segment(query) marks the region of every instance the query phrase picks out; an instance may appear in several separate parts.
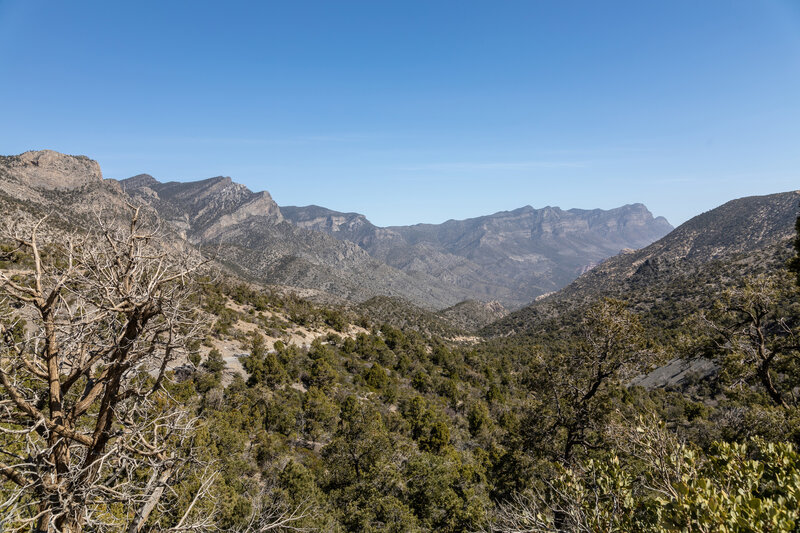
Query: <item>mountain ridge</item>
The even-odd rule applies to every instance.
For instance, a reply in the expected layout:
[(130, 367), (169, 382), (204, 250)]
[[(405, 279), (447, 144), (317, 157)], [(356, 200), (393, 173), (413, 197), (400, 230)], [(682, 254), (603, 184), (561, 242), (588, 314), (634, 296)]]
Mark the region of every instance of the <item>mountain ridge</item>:
[(320, 206), (280, 207), (284, 217), (297, 226), (327, 233), (339, 239), (354, 242), (369, 252), (371, 256), (406, 272), (422, 272), (442, 281), (470, 289), (475, 299), (487, 301), (498, 300), (513, 308), (527, 304), (542, 294), (556, 290), (605, 258), (627, 248), (643, 246), (666, 234), (671, 227), (664, 217), (653, 217), (643, 204), (636, 203), (609, 210), (563, 209), (550, 206), (539, 209), (528, 206), (463, 220), (449, 220), (441, 224), (422, 224), (382, 227), (374, 226), (363, 214), (338, 212)]
[(694, 217), (654, 243), (639, 250), (631, 250), (609, 258), (562, 289), (535, 302), (484, 328), (483, 332), (488, 335), (533, 334), (553, 326), (562, 316), (579, 314), (591, 302), (603, 297), (621, 298), (640, 311), (658, 314), (658, 309), (668, 305), (701, 308), (709, 306), (716, 295), (734, 279), (739, 279), (744, 274), (778, 268), (789, 256), (800, 199), (800, 190), (735, 199)]
[(267, 191), (254, 192), (224, 175), (191, 182), (162, 182), (147, 173), (120, 180), (104, 179), (98, 163), (84, 156), (70, 156), (47, 150), (4, 157), (0, 162), (6, 193), (20, 201), (32, 201), (44, 210), (84, 213), (110, 206), (121, 212), (129, 202), (149, 206), (179, 237), (202, 249), (213, 250), (219, 260), (255, 281), (327, 293), (335, 301), (356, 304), (378, 295), (399, 297), (430, 311), (441, 310), (466, 300), (499, 301), (506, 308), (519, 308), (542, 294), (556, 290), (604, 258), (624, 248), (641, 246), (669, 229), (664, 218), (656, 218), (640, 203), (609, 210), (565, 210), (555, 207), (535, 209), (530, 206), (470, 219), (409, 226), (377, 227), (360, 213), (341, 213), (320, 206), (280, 207)]

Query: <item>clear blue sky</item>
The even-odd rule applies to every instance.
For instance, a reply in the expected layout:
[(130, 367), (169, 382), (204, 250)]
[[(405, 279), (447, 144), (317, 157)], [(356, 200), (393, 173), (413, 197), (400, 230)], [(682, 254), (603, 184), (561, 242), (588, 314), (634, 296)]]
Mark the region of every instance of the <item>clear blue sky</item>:
[(280, 205), (320, 204), (337, 210), (362, 212), (379, 225), (437, 222), (530, 205), (593, 208), (641, 202), (676, 224), (732, 198), (800, 188), (800, 2), (794, 0), (534, 1), (419, 1), (149, 2), (0, 0), (0, 154), (47, 148), (98, 159), (106, 177), (123, 178), (145, 171), (166, 182), (228, 175), (256, 190), (269, 190)]

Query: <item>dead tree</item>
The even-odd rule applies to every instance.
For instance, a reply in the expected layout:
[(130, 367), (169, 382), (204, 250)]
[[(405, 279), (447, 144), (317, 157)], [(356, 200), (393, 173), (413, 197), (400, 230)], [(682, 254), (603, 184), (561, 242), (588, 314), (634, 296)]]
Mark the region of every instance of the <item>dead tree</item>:
[[(177, 258), (158, 245), (158, 234), (143, 227), (139, 209), (132, 209), (130, 220), (123, 225), (98, 220), (98, 227), (88, 233), (65, 235), (47, 227), (45, 221), (9, 224), (0, 236), (10, 267), (0, 271), (0, 475), (0, 531), (141, 531), (180, 470), (187, 468), (186, 450), (191, 448), (194, 419), (163, 389), (170, 363), (180, 357), (188, 342), (197, 336), (200, 323), (189, 305), (189, 278), (200, 263), (186, 254)], [(209, 513), (195, 521), (195, 501), (209, 491), (210, 481), (202, 483), (190, 508), (172, 522), (176, 530), (211, 527)]]

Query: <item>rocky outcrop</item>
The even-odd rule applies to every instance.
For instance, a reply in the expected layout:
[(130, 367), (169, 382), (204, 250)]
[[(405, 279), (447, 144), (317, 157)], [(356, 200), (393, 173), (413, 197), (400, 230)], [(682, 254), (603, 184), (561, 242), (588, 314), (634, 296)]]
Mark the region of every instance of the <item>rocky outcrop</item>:
[(15, 178), (21, 184), (32, 188), (44, 190), (67, 190), (79, 188), (86, 185), (101, 183), (103, 179), (99, 164), (85, 156), (75, 156), (62, 154), (51, 150), (25, 152), (21, 155), (0, 157), (0, 164), (5, 170), (9, 177)]
[[(41, 220), (51, 231), (74, 233), (84, 232), (97, 228), (99, 216), (108, 224), (115, 220), (127, 226), (130, 222), (131, 210), (131, 197), (124, 192), (119, 182), (112, 179), (103, 179), (99, 164), (85, 156), (73, 156), (46, 150), (4, 157), (0, 156), (0, 213), (6, 218), (25, 218), (31, 220)], [(161, 235), (160, 244), (164, 250), (183, 255), (197, 254), (195, 248), (174, 233), (167, 231)], [(160, 225), (155, 213), (145, 212), (141, 215), (153, 226)], [(139, 176), (141, 184), (148, 182), (145, 176)]]

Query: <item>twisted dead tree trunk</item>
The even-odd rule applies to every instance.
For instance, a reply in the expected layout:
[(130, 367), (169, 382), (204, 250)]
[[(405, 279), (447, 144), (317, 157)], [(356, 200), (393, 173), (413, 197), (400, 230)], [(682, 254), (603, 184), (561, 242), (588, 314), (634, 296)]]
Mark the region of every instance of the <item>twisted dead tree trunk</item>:
[(143, 228), (139, 208), (132, 208), (129, 222), (123, 226), (99, 220), (95, 231), (82, 235), (64, 235), (47, 228), (44, 220), (16, 223), (3, 229), (0, 238), (8, 268), (0, 271), (0, 529), (7, 531), (50, 531), (79, 532), (88, 527), (94, 531), (142, 530), (171, 476), (181, 465), (174, 452), (186, 447), (192, 435), (194, 420), (162, 387), (169, 365), (199, 333), (200, 322), (189, 305), (189, 278), (201, 263), (187, 256), (173, 257), (157, 244), (158, 233)]

